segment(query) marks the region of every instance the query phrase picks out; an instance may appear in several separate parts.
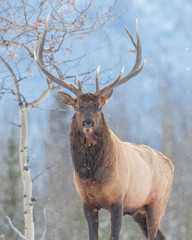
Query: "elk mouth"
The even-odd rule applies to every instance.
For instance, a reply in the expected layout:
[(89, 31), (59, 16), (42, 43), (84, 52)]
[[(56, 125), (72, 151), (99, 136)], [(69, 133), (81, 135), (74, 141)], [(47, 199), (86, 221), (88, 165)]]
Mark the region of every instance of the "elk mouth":
[(83, 128), (83, 132), (86, 134), (91, 134), (93, 130), (92, 128)]

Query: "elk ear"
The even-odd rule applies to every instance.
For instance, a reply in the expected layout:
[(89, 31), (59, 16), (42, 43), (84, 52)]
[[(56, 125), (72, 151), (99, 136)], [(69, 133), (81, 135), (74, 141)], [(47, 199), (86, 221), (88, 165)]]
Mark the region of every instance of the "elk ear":
[(59, 91), (58, 94), (58, 95), (60, 99), (64, 104), (72, 106), (74, 108), (76, 104), (77, 100), (78, 99), (74, 98), (67, 94), (63, 92)]
[(107, 103), (113, 92), (113, 90), (111, 90), (109, 91), (103, 95), (100, 99), (100, 103), (102, 107), (106, 104), (107, 104)]

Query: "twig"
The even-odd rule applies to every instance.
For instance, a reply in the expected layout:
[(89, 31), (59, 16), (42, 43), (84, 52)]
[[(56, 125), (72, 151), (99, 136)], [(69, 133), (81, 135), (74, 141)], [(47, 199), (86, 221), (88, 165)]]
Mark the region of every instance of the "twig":
[(39, 177), (42, 175), (44, 175), (42, 174), (53, 167), (48, 167), (45, 169), (33, 178), (32, 181), (33, 182)]
[(7, 215), (6, 218), (10, 226), (13, 230), (20, 238), (24, 240), (28, 240), (18, 229), (14, 226), (11, 220)]
[(10, 121), (10, 125), (11, 124), (15, 126), (20, 128), (22, 126), (20, 125)]
[(9, 40), (5, 39), (7, 40), (1, 39), (1, 42), (3, 46), (7, 48), (8, 47), (12, 45), (18, 46), (24, 49), (29, 55), (32, 59), (34, 58), (34, 54), (31, 52), (29, 48), (22, 43), (17, 42)]

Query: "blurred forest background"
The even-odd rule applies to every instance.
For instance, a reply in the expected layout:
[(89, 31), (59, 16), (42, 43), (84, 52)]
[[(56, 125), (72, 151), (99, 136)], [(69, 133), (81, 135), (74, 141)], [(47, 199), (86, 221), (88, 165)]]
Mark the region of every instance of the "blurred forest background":
[[(38, 38), (42, 33), (47, 14), (50, 13), (50, 25), (47, 46), (54, 44), (56, 50), (54, 54), (46, 55), (46, 62), (51, 71), (62, 76), (68, 76), (67, 80), (73, 82), (77, 73), (84, 84), (84, 91), (95, 91), (94, 79), (97, 66), (101, 64), (100, 83), (104, 84), (115, 79), (125, 64), (125, 73), (130, 70), (135, 60), (135, 56), (127, 51), (133, 46), (124, 30), (123, 25), (127, 27), (133, 36), (135, 36), (135, 18), (139, 18), (139, 30), (144, 56), (148, 57), (146, 66), (140, 75), (116, 89), (104, 111), (109, 126), (120, 139), (139, 144), (146, 144), (158, 150), (171, 159), (175, 167), (174, 184), (165, 214), (161, 223), (161, 228), (169, 240), (192, 240), (192, 232), (192, 107), (192, 33), (191, 29), (192, 15), (192, 5), (191, 0), (175, 0), (171, 1), (161, 0), (154, 1), (146, 0), (130, 0), (102, 1), (76, 0), (60, 1), (36, 0), (32, 2), (28, 0), (0, 0), (0, 11), (0, 71), (0, 144), (1, 148), (0, 161), (0, 239), (15, 240), (19, 238), (10, 228), (5, 216), (9, 216), (17, 228), (23, 233), (22, 187), (19, 162), (19, 127), (18, 102), (15, 96), (15, 90), (13, 76), (6, 66), (5, 61), (15, 73), (20, 87), (20, 95), (23, 103), (29, 103), (38, 97), (48, 86), (45, 77), (39, 72), (34, 60), (33, 52)], [(68, 138), (73, 110), (61, 104), (55, 90), (39, 106), (28, 111), (29, 131), (28, 155), (33, 182), (33, 197), (38, 199), (34, 204), (36, 239), (40, 239), (44, 228), (44, 210), (47, 215), (47, 229), (46, 240), (56, 239), (65, 240), (88, 239), (88, 233), (87, 224), (83, 214), (82, 204), (73, 184), (72, 173), (73, 169), (70, 156)], [(130, 217), (124, 216), (121, 239), (144, 239), (143, 235)], [(109, 239), (110, 225), (110, 214), (102, 209), (100, 216), (100, 240)]]

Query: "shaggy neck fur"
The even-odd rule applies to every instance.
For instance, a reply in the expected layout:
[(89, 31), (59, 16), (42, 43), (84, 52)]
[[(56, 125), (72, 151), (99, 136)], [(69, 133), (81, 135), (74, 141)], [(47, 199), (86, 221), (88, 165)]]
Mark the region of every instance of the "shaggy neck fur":
[(76, 172), (80, 178), (85, 180), (90, 179), (95, 179), (99, 181), (105, 181), (109, 176), (109, 170), (111, 167), (110, 151), (112, 147), (112, 143), (111, 141), (109, 129), (103, 115), (102, 113), (102, 117), (100, 127), (89, 136), (84, 134), (81, 130), (77, 128), (76, 118), (74, 114), (71, 126), (70, 141), (72, 158), (74, 166)]

